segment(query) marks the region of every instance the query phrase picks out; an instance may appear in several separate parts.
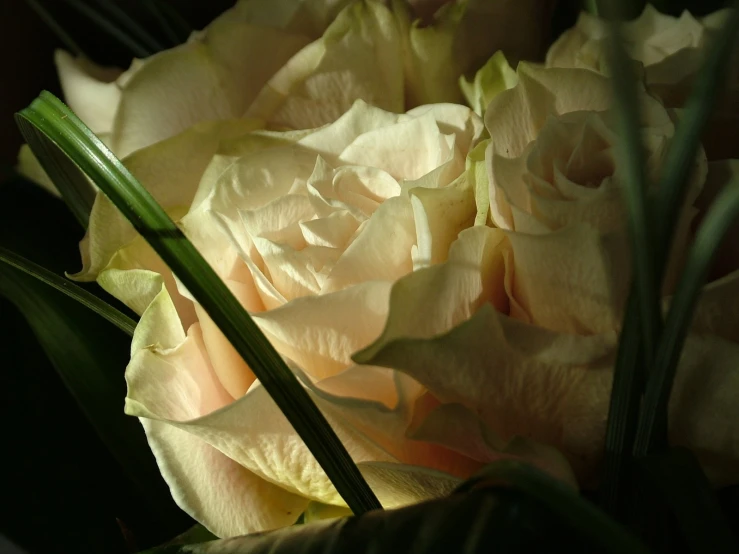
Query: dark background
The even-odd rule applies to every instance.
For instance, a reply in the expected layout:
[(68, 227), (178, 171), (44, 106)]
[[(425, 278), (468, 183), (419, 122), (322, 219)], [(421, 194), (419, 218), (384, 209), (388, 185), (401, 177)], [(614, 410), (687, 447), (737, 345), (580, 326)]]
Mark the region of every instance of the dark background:
[[(3, 430), (0, 451), (0, 532), (29, 552), (128, 552), (162, 542), (190, 526), (192, 522), (173, 507), (159, 519), (152, 516), (144, 498), (133, 489), (78, 408), (37, 343), (29, 326), (11, 302), (0, 297), (0, 420)], [(24, 0), (0, 0), (0, 209), (0, 245), (10, 247), (57, 272), (76, 271), (79, 267), (77, 244), (83, 233), (61, 202), (18, 178), (12, 171), (22, 141), (12, 118), (14, 113), (28, 105), (43, 88), (60, 95), (53, 62), (53, 50), (62, 46)], [(127, 67), (131, 55), (58, 0), (46, 2), (86, 51), (92, 52), (97, 63)], [(207, 22), (232, 4), (232, 0), (169, 0), (195, 29), (203, 27)], [(125, 392), (122, 373), (129, 356), (127, 338), (108, 331), (111, 366), (121, 373), (121, 411)], [(554, 35), (573, 23), (579, 2), (563, 1), (552, 25)], [(119, 3), (142, 22), (153, 23), (136, 0)], [(695, 1), (697, 13), (705, 13), (723, 2)], [(671, 2), (671, 11), (677, 12), (689, 2)]]

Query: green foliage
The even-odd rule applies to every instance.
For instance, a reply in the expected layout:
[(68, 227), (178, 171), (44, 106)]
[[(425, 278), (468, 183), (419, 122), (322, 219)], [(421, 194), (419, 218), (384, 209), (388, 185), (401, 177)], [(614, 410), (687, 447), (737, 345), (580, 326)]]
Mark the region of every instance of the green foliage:
[(136, 325), (135, 321), (115, 308), (84, 289), (44, 268), (5, 248), (0, 247), (0, 261), (25, 273), (37, 279), (41, 282), (63, 293), (107, 320), (129, 336), (132, 336)]

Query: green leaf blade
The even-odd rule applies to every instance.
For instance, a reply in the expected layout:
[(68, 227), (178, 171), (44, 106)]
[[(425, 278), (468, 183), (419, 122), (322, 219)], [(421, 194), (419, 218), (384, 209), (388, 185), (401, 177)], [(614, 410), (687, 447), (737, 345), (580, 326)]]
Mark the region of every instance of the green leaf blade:
[(77, 285), (59, 276), (5, 248), (0, 247), (0, 261), (21, 271), (33, 277), (68, 296), (107, 320), (129, 336), (133, 336), (136, 322), (132, 319), (94, 295)]

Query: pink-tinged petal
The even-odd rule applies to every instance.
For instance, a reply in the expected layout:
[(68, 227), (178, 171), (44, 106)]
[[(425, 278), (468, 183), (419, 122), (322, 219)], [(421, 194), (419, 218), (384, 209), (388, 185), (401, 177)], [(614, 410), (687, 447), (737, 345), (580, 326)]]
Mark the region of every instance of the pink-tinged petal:
[(539, 444), (521, 437), (515, 437), (509, 441), (503, 441), (492, 432), (471, 410), (460, 404), (440, 404), (421, 420), (415, 424), (410, 432), (412, 438), (442, 445), (472, 459), (486, 464), (505, 459), (520, 460), (534, 465), (575, 488), (579, 487), (569, 464), (562, 454), (550, 446)]
[(254, 316), (256, 322), (278, 351), (284, 356), (292, 360), (311, 376), (318, 379), (334, 375), (351, 365), (351, 354), (370, 343), (380, 334), (386, 314), (391, 283), (379, 281), (361, 283), (337, 292), (320, 296), (308, 296), (296, 299), (280, 307)]
[(396, 338), (375, 343), (371, 356), (360, 358), (363, 362), (397, 369), (407, 373), (424, 385), (443, 403), (458, 403), (477, 413), (483, 422), (504, 442), (519, 436), (557, 448), (565, 455), (582, 484), (592, 482), (600, 458), (609, 400), (615, 334), (589, 336), (562, 335), (522, 323), (501, 314), (486, 304), (469, 319), (442, 336), (419, 338)]

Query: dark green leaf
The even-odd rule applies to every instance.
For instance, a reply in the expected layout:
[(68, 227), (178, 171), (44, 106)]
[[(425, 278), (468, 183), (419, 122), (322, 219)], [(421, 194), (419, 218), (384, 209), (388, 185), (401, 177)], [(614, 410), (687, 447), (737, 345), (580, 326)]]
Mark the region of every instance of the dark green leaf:
[(121, 330), (132, 337), (136, 325), (135, 321), (118, 310), (84, 289), (68, 280), (59, 276), (5, 248), (0, 247), (0, 261), (18, 269), (70, 297), (115, 325)]
[(17, 121), (28, 143), (39, 155), (58, 154), (59, 150), (40, 150), (40, 145), (51, 141), (97, 184), (162, 258), (213, 320), (246, 362), (304, 441), (349, 507), (358, 514), (381, 506), (342, 444), (295, 376), (228, 288), (165, 212), (125, 167), (85, 125), (60, 101), (45, 91), (32, 105), (17, 115)]
[(126, 336), (82, 305), (24, 272), (3, 263), (0, 267), (0, 293), (18, 307), (32, 328), (36, 337), (57, 371), (104, 443), (139, 489), (163, 512), (171, 509), (171, 502), (141, 428), (136, 420), (125, 415), (123, 411), (125, 361), (115, 363), (116, 357), (111, 355), (110, 334), (115, 332), (125, 342)]
[(718, 503), (716, 495), (692, 452), (682, 448), (674, 448), (663, 454), (651, 455), (638, 461), (638, 466), (644, 473), (647, 478), (646, 482), (654, 486), (676, 517), (683, 540), (688, 543), (695, 554), (706, 552), (713, 554), (734, 554), (739, 551), (739, 543), (731, 531)]
[(619, 135), (617, 146), (619, 165), (626, 168), (624, 192), (628, 209), (633, 265), (632, 285), (623, 322), (614, 372), (614, 380), (607, 422), (602, 502), (609, 512), (617, 513), (631, 455), (631, 451), (646, 368), (650, 367), (662, 327), (660, 307), (659, 281), (654, 264), (654, 241), (649, 224), (650, 218), (648, 207), (643, 144), (641, 138), (640, 111), (633, 66), (624, 49), (618, 18), (623, 16), (616, 1), (600, 2), (601, 11), (610, 16), (609, 60), (614, 92)]
[(619, 554), (648, 554), (648, 550), (625, 530), (567, 487), (530, 466), (514, 462), (504, 461), (495, 463), (448, 498), (431, 501), (396, 510), (370, 512), (359, 517), (312, 523), (254, 535), (187, 546), (172, 546), (149, 550), (146, 554), (241, 554), (451, 554), (542, 552), (577, 552)]
[(634, 455), (638, 457), (648, 454), (656, 442), (665, 443), (667, 427), (667, 407), (675, 375), (685, 339), (692, 321), (694, 309), (703, 286), (718, 249), (728, 230), (736, 221), (739, 216), (739, 180), (735, 180), (725, 186), (714, 201), (697, 233), (694, 243), (691, 247), (686, 265), (672, 300), (666, 320), (664, 334), (657, 353), (654, 370), (649, 380), (645, 394), (634, 447)]

